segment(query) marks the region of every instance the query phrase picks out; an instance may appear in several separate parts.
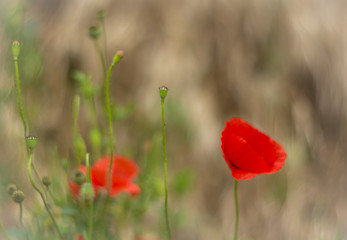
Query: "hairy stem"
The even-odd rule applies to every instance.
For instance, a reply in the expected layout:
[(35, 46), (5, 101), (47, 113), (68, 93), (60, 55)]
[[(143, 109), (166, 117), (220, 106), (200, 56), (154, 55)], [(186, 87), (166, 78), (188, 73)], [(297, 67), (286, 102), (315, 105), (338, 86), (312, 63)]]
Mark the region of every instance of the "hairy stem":
[(163, 146), (164, 164), (164, 177), (165, 195), (165, 211), (166, 225), (168, 237), (169, 240), (171, 240), (171, 232), (169, 223), (168, 208), (168, 198), (167, 179), (167, 160), (166, 141), (165, 129), (164, 112), (164, 99), (161, 99), (162, 120), (162, 138)]
[(42, 192), (37, 186), (33, 180), (32, 175), (31, 169), (32, 167), (33, 153), (32, 150), (29, 154), (28, 169), (29, 181), (30, 179), (31, 184), (33, 187), (39, 194), (42, 200), (46, 210), (48, 213), (58, 234), (60, 239), (62, 240), (64, 239), (62, 234), (61, 233), (53, 215), (52, 214), (49, 208)]
[(15, 76), (16, 81), (16, 85), (17, 97), (18, 107), (20, 114), (24, 129), (24, 137), (28, 136), (27, 135), (27, 124), (24, 115), (21, 99), (20, 84), (19, 76), (18, 59), (17, 57), (14, 57)]

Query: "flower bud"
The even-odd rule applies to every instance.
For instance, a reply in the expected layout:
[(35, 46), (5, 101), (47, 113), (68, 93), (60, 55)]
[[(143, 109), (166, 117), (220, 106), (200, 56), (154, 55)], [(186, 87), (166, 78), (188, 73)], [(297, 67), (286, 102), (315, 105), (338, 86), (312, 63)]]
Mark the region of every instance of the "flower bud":
[(159, 93), (162, 100), (164, 100), (167, 95), (168, 91), (168, 88), (164, 86), (163, 86), (159, 88)]
[(97, 17), (100, 21), (101, 20), (105, 19), (106, 16), (105, 11), (101, 10), (100, 9), (97, 13)]
[(89, 37), (93, 39), (97, 39), (99, 38), (101, 34), (101, 30), (99, 26), (93, 26), (89, 27), (88, 33)]
[(20, 42), (16, 40), (12, 42), (12, 53), (14, 58), (17, 59), (18, 55), (19, 57), (20, 49)]
[(74, 138), (73, 144), (75, 153), (75, 157), (78, 159), (84, 159), (85, 154), (86, 150), (86, 146), (84, 141), (82, 137), (80, 135), (76, 135)]
[(12, 192), (14, 192), (18, 189), (17, 188), (15, 184), (9, 184), (7, 187), (7, 191), (10, 196), (14, 193)]
[(85, 174), (80, 170), (77, 170), (74, 175), (73, 179), (73, 183), (74, 182), (79, 185), (80, 185), (85, 182), (86, 178)]
[(35, 149), (37, 142), (37, 137), (32, 135), (28, 135), (28, 137), (27, 135), (25, 139), (26, 141), (26, 145), (29, 150), (32, 151)]
[(80, 191), (80, 194), (81, 200), (88, 202), (93, 201), (95, 196), (94, 189), (93, 190), (92, 184), (87, 182), (88, 183), (85, 183), (82, 187)]
[(12, 200), (17, 203), (22, 203), (20, 202), (24, 201), (24, 193), (22, 191), (18, 190), (17, 190), (13, 192), (12, 196)]
[(51, 184), (51, 181), (49, 176), (44, 176), (42, 179), (42, 181), (43, 185), (47, 187), (48, 189)]
[(122, 50), (118, 50), (115, 55), (113, 59), (113, 64), (115, 64), (119, 62), (124, 56), (124, 52)]

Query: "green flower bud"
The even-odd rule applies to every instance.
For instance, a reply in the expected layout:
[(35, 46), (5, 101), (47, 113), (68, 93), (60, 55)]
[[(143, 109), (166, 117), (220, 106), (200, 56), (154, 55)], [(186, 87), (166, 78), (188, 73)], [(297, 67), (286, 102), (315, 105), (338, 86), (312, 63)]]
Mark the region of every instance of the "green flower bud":
[(105, 19), (106, 16), (105, 11), (101, 10), (97, 12), (97, 17), (100, 21), (101, 20)]
[(84, 159), (84, 158), (86, 151), (86, 147), (85, 143), (83, 139), (80, 135), (76, 135), (74, 138), (73, 144), (74, 148), (75, 155), (76, 159)]
[(74, 182), (79, 185), (80, 185), (85, 182), (86, 178), (85, 174), (80, 170), (77, 170), (74, 174), (73, 178), (73, 182)]
[(113, 59), (113, 65), (119, 62), (124, 56), (124, 52), (122, 50), (118, 50), (120, 51), (117, 51)]
[(94, 200), (95, 195), (94, 190), (91, 183), (85, 183), (82, 187), (80, 191), (80, 197), (82, 201), (84, 201), (89, 202)]
[(37, 142), (37, 137), (32, 135), (28, 135), (28, 137), (27, 135), (25, 139), (26, 141), (26, 145), (29, 150), (32, 151), (35, 149)]
[(17, 203), (22, 203), (20, 202), (24, 201), (24, 193), (22, 191), (18, 190), (17, 190), (13, 192), (12, 196), (12, 200)]
[(9, 184), (7, 187), (7, 191), (10, 196), (14, 193), (13, 192), (17, 190), (17, 188), (15, 184)]
[(42, 181), (43, 185), (47, 187), (48, 189), (51, 184), (51, 181), (49, 176), (44, 176), (42, 179)]
[(159, 88), (159, 93), (162, 100), (164, 100), (166, 97), (168, 92), (168, 88), (164, 86), (163, 86)]
[(20, 42), (16, 40), (12, 42), (12, 53), (14, 58), (17, 59), (18, 55), (19, 57), (20, 49)]
[(88, 33), (90, 38), (94, 39), (98, 39), (99, 38), (101, 34), (101, 30), (99, 26), (93, 26), (89, 27)]

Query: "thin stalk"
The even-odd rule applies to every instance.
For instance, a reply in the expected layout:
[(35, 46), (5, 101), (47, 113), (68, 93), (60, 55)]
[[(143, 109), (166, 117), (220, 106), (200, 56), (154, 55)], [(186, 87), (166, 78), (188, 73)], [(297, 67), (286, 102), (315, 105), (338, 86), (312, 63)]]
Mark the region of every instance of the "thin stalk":
[(102, 72), (103, 74), (102, 79), (105, 79), (107, 69), (106, 68), (105, 56), (104, 55), (99, 42), (98, 39), (94, 39), (95, 46), (97, 50), (102, 66)]
[[(88, 234), (88, 240), (92, 240), (93, 230), (93, 201), (90, 201), (89, 206), (89, 217)], [(86, 156), (87, 175), (87, 183), (90, 183), (91, 181), (90, 165), (89, 158), (89, 153), (87, 153)]]
[(32, 150), (29, 154), (28, 169), (29, 181), (30, 179), (31, 184), (36, 191), (38, 192), (49, 215), (58, 234), (60, 239), (63, 240), (64, 238), (60, 231), (58, 226), (49, 208), (42, 192), (37, 186), (33, 180), (32, 175), (31, 169), (32, 167), (33, 153)]
[(239, 211), (238, 210), (238, 191), (237, 193), (238, 187), (238, 182), (239, 181), (235, 180), (234, 187), (234, 196), (235, 212), (235, 218), (234, 235), (234, 240), (237, 240), (238, 230)]
[(102, 31), (103, 47), (105, 60), (107, 60), (107, 39), (106, 32), (105, 28), (104, 19), (102, 19), (100, 20)]
[(19, 214), (19, 221), (22, 227), (24, 228), (23, 219), (23, 205), (21, 201), (19, 204), (19, 211), (20, 209)]
[(112, 64), (109, 68), (106, 80), (105, 89), (105, 97), (106, 109), (108, 118), (109, 130), (109, 140), (110, 158), (110, 162), (107, 177), (107, 191), (110, 195), (111, 185), (111, 172), (113, 161), (113, 132), (112, 119), (112, 115), (110, 106), (109, 93), (109, 85), (111, 73), (113, 68), (114, 68), (114, 64)]
[(28, 234), (23, 222), (23, 205), (21, 201), (19, 204), (19, 220), (20, 224), (23, 229), (25, 233), (25, 236), (26, 240), (28, 240), (29, 239)]
[(73, 130), (74, 136), (78, 135), (78, 117), (80, 105), (80, 98), (77, 94), (74, 98), (73, 103), (73, 112), (72, 116), (73, 120), (72, 118), (73, 124)]
[(166, 142), (165, 128), (164, 111), (164, 100), (162, 97), (161, 102), (162, 120), (162, 138), (163, 146), (164, 164), (164, 176), (165, 194), (165, 211), (166, 225), (168, 237), (169, 240), (171, 240), (171, 232), (169, 223), (168, 210), (168, 199), (167, 180), (167, 161)]
[(28, 129), (27, 128), (27, 124), (24, 115), (21, 99), (20, 84), (19, 76), (18, 59), (19, 58), (15, 57), (14, 58), (15, 75), (16, 83), (17, 97), (18, 107), (20, 114), (24, 129), (24, 138), (25, 136), (26, 138)]
[(123, 52), (122, 51), (118, 51), (114, 57), (112, 64), (110, 65), (106, 79), (105, 88), (105, 102), (108, 119), (109, 129), (109, 138), (110, 158), (110, 162), (108, 170), (107, 179), (107, 191), (110, 196), (111, 190), (112, 169), (113, 159), (113, 135), (112, 116), (111, 109), (110, 105), (109, 92), (110, 79), (111, 73), (116, 64), (117, 63), (121, 60), (123, 56)]
[(10, 240), (10, 239), (5, 228), (4, 227), (2, 222), (0, 219), (0, 230), (2, 234), (5, 238), (6, 240)]

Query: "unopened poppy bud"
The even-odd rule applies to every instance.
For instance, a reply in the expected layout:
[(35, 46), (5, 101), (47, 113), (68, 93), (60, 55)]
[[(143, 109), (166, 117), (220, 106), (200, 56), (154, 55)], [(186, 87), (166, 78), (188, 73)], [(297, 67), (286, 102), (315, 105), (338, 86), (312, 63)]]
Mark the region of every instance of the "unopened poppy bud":
[(25, 139), (26, 139), (26, 145), (29, 150), (32, 151), (35, 149), (37, 142), (37, 137), (32, 135), (28, 135)]
[(42, 179), (42, 181), (43, 185), (47, 187), (47, 188), (51, 185), (51, 181), (49, 176), (44, 176)]
[(105, 11), (101, 10), (97, 12), (97, 17), (99, 20), (103, 20), (106, 16)]
[(17, 190), (13, 192), (12, 196), (12, 200), (17, 203), (20, 203), (24, 201), (24, 193), (22, 191), (18, 190)]
[(89, 27), (88, 33), (90, 38), (94, 39), (98, 39), (99, 38), (101, 34), (101, 30), (99, 26), (93, 26)]
[(167, 95), (168, 91), (168, 88), (164, 86), (163, 86), (159, 88), (159, 93), (162, 100), (164, 100)]
[(14, 58), (17, 59), (18, 55), (19, 57), (20, 49), (20, 42), (16, 40), (12, 42), (12, 53)]
[(85, 182), (86, 178), (85, 174), (80, 170), (77, 170), (74, 175), (73, 179), (73, 183), (74, 182), (79, 185), (80, 185)]
[(7, 187), (7, 191), (10, 196), (14, 193), (13, 192), (17, 190), (17, 188), (15, 184), (9, 184)]
[(75, 157), (78, 159), (83, 159), (85, 155), (86, 150), (86, 146), (84, 141), (82, 137), (80, 135), (76, 135), (74, 138), (73, 144), (75, 153)]
[(94, 189), (93, 190), (92, 184), (87, 182), (88, 183), (85, 183), (82, 187), (80, 191), (80, 194), (81, 200), (88, 202), (93, 201), (95, 196)]
[(124, 52), (122, 50), (118, 50), (115, 55), (113, 59), (113, 64), (115, 64), (119, 62), (124, 56)]

